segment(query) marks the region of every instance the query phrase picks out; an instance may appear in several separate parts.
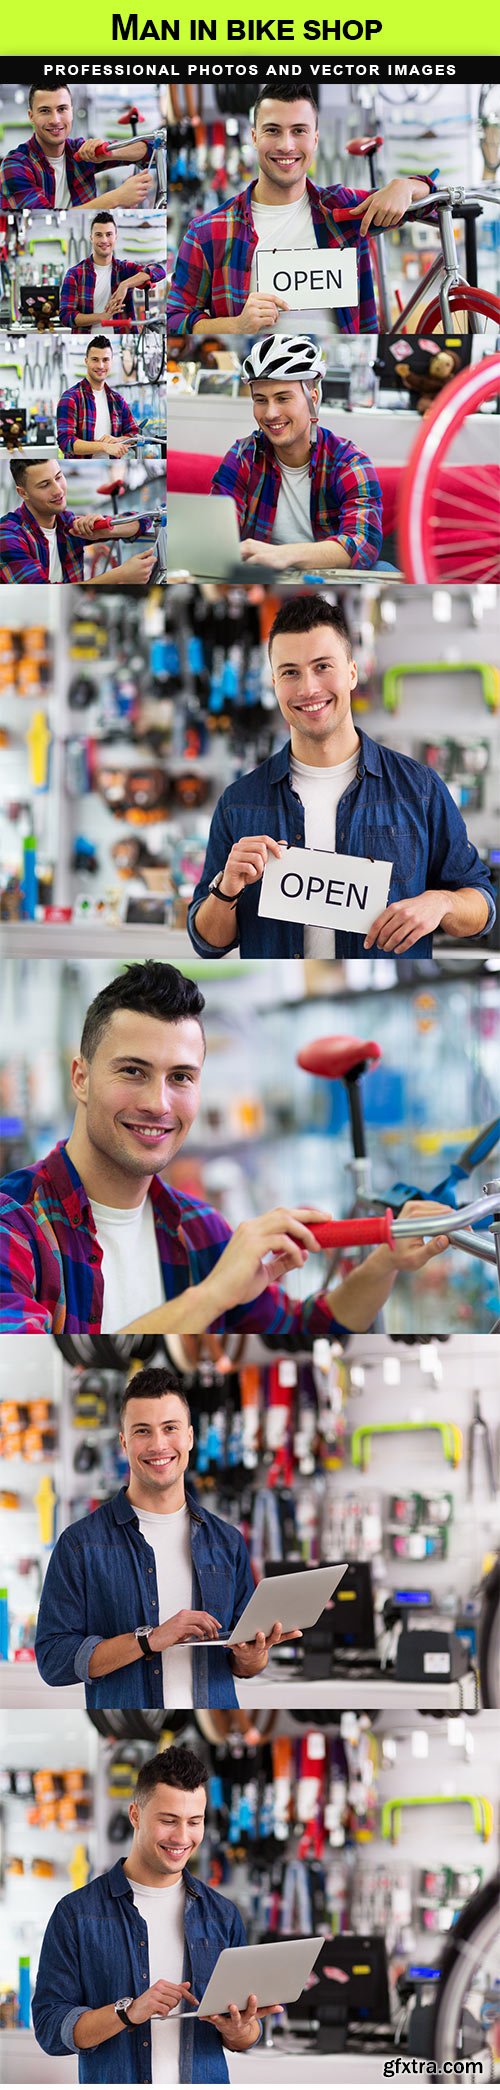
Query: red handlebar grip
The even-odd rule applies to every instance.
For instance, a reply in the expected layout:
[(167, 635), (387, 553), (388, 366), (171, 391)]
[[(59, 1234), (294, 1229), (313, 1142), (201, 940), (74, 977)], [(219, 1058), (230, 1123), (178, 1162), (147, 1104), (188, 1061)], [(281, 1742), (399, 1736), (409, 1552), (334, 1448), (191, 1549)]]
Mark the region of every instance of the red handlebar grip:
[(107, 158), (114, 148), (106, 143), (102, 142), (97, 145), (95, 151), (95, 160), (100, 159)]
[(311, 1224), (309, 1229), (320, 1246), (325, 1248), (355, 1245), (388, 1245), (391, 1249), (394, 1245), (392, 1229), (394, 1215), (391, 1208), (387, 1208), (382, 1216), (368, 1216), (364, 1218), (345, 1219), (337, 1221), (330, 1220)]

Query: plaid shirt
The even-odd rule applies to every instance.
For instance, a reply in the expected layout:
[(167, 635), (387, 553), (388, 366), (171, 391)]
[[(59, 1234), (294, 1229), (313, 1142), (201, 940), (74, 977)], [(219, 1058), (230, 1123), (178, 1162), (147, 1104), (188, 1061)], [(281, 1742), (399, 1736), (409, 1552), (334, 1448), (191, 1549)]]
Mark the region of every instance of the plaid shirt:
[[(310, 454), (310, 513), (313, 539), (334, 538), (350, 555), (352, 568), (368, 568), (377, 561), (382, 543), (382, 495), (376, 472), (371, 462), (350, 443), (335, 436), (329, 429), (318, 427)], [(241, 536), (271, 542), (281, 484), (280, 467), (272, 446), (265, 434), (258, 431), (232, 445), (212, 481), (211, 493), (231, 496), (236, 505)]]
[[(4, 1332), (100, 1333), (103, 1307), (102, 1255), (88, 1198), (62, 1141), (47, 1157), (4, 1178), (0, 1191), (0, 1329)], [(166, 1302), (178, 1298), (191, 1285), (198, 1286), (210, 1275), (231, 1236), (231, 1229), (218, 1211), (168, 1186), (157, 1176), (152, 1178), (151, 1195)], [(324, 1294), (303, 1303), (291, 1303), (281, 1289), (271, 1285), (254, 1301), (228, 1311), (211, 1325), (215, 1332), (237, 1329), (308, 1342), (317, 1335), (341, 1336), (345, 1331), (335, 1319)]]
[[(46, 535), (25, 503), (0, 520), (0, 583), (11, 582), (39, 584), (49, 582), (50, 566), (50, 554)], [(81, 583), (84, 578), (85, 541), (71, 535), (76, 518), (72, 511), (65, 510), (56, 516), (56, 534), (64, 581)], [(138, 530), (132, 544), (144, 537), (149, 537), (155, 532), (157, 525), (153, 516), (146, 513), (138, 516)], [(96, 543), (103, 541), (96, 537)]]
[[(240, 312), (249, 293), (252, 262), (258, 243), (251, 208), (252, 192), (256, 184), (252, 183), (226, 204), (190, 224), (180, 246), (167, 305), (167, 325), (169, 334), (188, 335), (202, 316), (219, 317)], [(339, 186), (319, 190), (308, 178), (307, 188), (317, 246), (321, 248), (356, 246), (358, 258), (359, 307), (334, 310), (338, 331), (349, 333), (378, 331), (368, 239), (360, 236), (359, 221), (336, 225), (332, 213), (337, 208), (353, 206), (361, 200), (364, 192)]]
[[(0, 202), (11, 207), (37, 209), (55, 206), (55, 176), (53, 168), (33, 134), (27, 142), (18, 146), (3, 161), (0, 191)], [(84, 203), (96, 197), (96, 169), (91, 162), (76, 162), (77, 151), (86, 141), (81, 137), (67, 140), (65, 148), (67, 178), (72, 204)], [(148, 164), (153, 148), (150, 142), (146, 147), (146, 155), (139, 165), (144, 168)], [(139, 170), (134, 162), (130, 167), (131, 174)], [(103, 171), (104, 162), (100, 162), (97, 171)]]
[[(36, 583), (49, 582), (50, 557), (47, 536), (24, 501), (16, 510), (9, 513), (0, 521), (0, 582)], [(84, 573), (84, 543), (70, 536), (76, 516), (69, 509), (56, 516), (56, 536), (64, 581), (82, 582)]]
[[(93, 314), (96, 273), (93, 260), (91, 256), (67, 270), (61, 287), (60, 306), (60, 326), (74, 326), (77, 313)], [(111, 293), (129, 277), (134, 276), (140, 271), (145, 274), (145, 264), (113, 258), (111, 268)], [(123, 317), (134, 322), (136, 318), (132, 289), (127, 294), (120, 312), (115, 321), (118, 327)], [(166, 271), (161, 264), (148, 263), (147, 268), (149, 282), (154, 283), (165, 279)]]
[[(73, 456), (75, 439), (93, 440), (96, 421), (96, 395), (88, 379), (84, 378), (81, 383), (66, 391), (60, 399), (57, 410), (57, 427), (58, 445), (64, 456)], [(106, 384), (104, 388), (108, 404), (112, 436), (133, 435), (138, 432), (137, 425), (123, 396)]]

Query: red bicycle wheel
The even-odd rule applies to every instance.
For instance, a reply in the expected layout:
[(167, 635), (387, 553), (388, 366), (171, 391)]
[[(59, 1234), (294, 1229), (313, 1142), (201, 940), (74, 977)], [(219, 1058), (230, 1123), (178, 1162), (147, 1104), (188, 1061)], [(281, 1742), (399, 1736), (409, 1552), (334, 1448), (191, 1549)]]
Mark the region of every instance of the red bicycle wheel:
[(500, 426), (496, 419), (487, 420), (497, 442), (498, 461), (472, 462), (470, 467), (451, 462), (450, 451), (465, 423), (482, 405), (500, 397), (500, 354), (487, 358), (445, 386), (422, 423), (406, 469), (398, 521), (398, 556), (405, 578), (415, 583), (496, 581), (500, 580)]
[[(471, 330), (468, 325), (460, 326), (460, 319), (462, 315), (467, 321), (471, 313), (491, 320), (500, 329), (500, 299), (493, 294), (470, 286), (458, 286), (449, 292), (449, 303), (457, 323), (457, 331), (467, 333)], [(443, 328), (439, 298), (435, 298), (425, 309), (416, 322), (415, 332), (419, 335), (432, 335)]]

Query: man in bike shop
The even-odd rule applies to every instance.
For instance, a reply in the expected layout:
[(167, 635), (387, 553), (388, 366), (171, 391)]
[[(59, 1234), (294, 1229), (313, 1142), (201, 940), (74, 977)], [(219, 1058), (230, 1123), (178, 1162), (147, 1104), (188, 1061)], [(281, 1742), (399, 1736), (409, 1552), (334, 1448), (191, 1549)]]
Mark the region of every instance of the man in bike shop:
[(61, 1532), (51, 1554), (41, 1596), (35, 1646), (37, 1665), (46, 1685), (58, 1688), (84, 1681), (88, 1709), (138, 1705), (233, 1707), (237, 1702), (233, 1677), (255, 1677), (267, 1667), (269, 1652), (285, 1637), (277, 1620), (268, 1636), (262, 1632), (230, 1649), (182, 1644), (216, 1639), (234, 1629), (255, 1589), (246, 1542), (235, 1526), (201, 1507), (187, 1471), (194, 1440), (189, 1405), (181, 1383), (170, 1369), (150, 1368), (131, 1375), (120, 1402), (120, 1443), (131, 1472), (127, 1486)]
[[(84, 547), (106, 541), (105, 531), (95, 531), (100, 516), (78, 516), (66, 507), (67, 483), (55, 459), (48, 458), (41, 461), (18, 459), (10, 461), (10, 469), (15, 485), (24, 495), (21, 504), (0, 520), (0, 582), (32, 583), (84, 582)], [(93, 576), (91, 586), (146, 585), (155, 566), (156, 544), (151, 542), (119, 566)], [(154, 519), (145, 513), (129, 518), (113, 518), (109, 534), (125, 540), (150, 537)]]
[[(351, 703), (358, 676), (344, 613), (313, 592), (295, 595), (278, 609), (268, 639), (274, 691), (289, 736), (277, 753), (225, 789), (213, 814), (204, 868), (188, 913), (189, 934), (196, 951), (204, 958), (239, 948), (240, 957), (405, 957), (431, 957), (433, 934), (438, 927), (454, 939), (480, 938), (493, 924), (496, 912), (489, 872), (468, 838), (465, 823), (446, 786), (434, 770), (373, 740), (353, 720)], [(259, 891), (266, 861), (291, 845), (359, 858), (391, 861), (392, 871), (388, 902), (364, 939), (360, 934), (275, 920), (258, 914)]]
[[(1, 167), (0, 201), (10, 209), (65, 209), (74, 204), (85, 210), (92, 209), (97, 195), (95, 165), (102, 170), (103, 162), (95, 159), (96, 150), (104, 141), (71, 136), (73, 113), (72, 93), (69, 85), (62, 82), (56, 88), (38, 81), (29, 89), (28, 106), (33, 128), (31, 137), (5, 156)], [(148, 141), (133, 138), (119, 147), (123, 165), (137, 166), (139, 170), (99, 195), (100, 206), (138, 208), (147, 203), (151, 193), (151, 178), (149, 164), (153, 148)]]
[(205, 1046), (202, 1016), (205, 1001), (197, 985), (168, 964), (151, 961), (130, 966), (108, 982), (89, 1007), (71, 1074), (76, 1113), (70, 1137), (44, 1157), (6, 1177), (0, 1187), (0, 1328), (14, 1332), (222, 1333), (233, 1329), (291, 1338), (291, 1347), (309, 1346), (310, 1337), (368, 1330), (390, 1295), (399, 1270), (418, 1270), (449, 1245), (445, 1234), (425, 1245), (409, 1237), (376, 1249), (332, 1291), (295, 1303), (280, 1289), (281, 1279), (319, 1250), (308, 1223), (330, 1216), (311, 1208), (278, 1208), (238, 1225), (233, 1235), (222, 1213), (164, 1182), (165, 1174), (186, 1140), (198, 1112)]
[(86, 376), (83, 380), (63, 393), (57, 407), (57, 438), (59, 448), (65, 457), (84, 457), (99, 456), (120, 457), (126, 454), (139, 429), (126, 400), (109, 382), (113, 361), (113, 345), (104, 334), (93, 335), (85, 353)]
[[(371, 226), (388, 228), (398, 225), (411, 204), (433, 192), (433, 180), (419, 176), (397, 177), (372, 194), (337, 185), (319, 189), (307, 176), (318, 147), (318, 109), (310, 82), (276, 82), (262, 86), (255, 101), (252, 136), (259, 173), (242, 192), (191, 223), (180, 244), (167, 305), (167, 330), (173, 335), (254, 334), (288, 326), (286, 300), (257, 291), (256, 249), (357, 248), (359, 304), (348, 309), (335, 308), (334, 320), (340, 332), (378, 332), (368, 235)], [(336, 211), (349, 208), (351, 217), (336, 223)]]
[(125, 322), (138, 329), (133, 294), (135, 289), (145, 288), (165, 279), (167, 269), (159, 263), (149, 262), (138, 267), (136, 262), (119, 258), (116, 253), (118, 233), (115, 218), (110, 210), (99, 210), (92, 220), (89, 257), (67, 269), (61, 287), (59, 321), (60, 327), (69, 327), (77, 331), (91, 331), (98, 320), (102, 326), (122, 326)]
[(79, 2055), (79, 2082), (161, 2083), (228, 2082), (225, 2054), (250, 2052), (261, 2036), (263, 2017), (281, 2009), (279, 2002), (259, 2009), (257, 1995), (249, 1996), (244, 2010), (231, 2003), (228, 2013), (205, 2019), (194, 2014), (222, 1950), (246, 1945), (242, 1919), (236, 1905), (187, 1869), (203, 1841), (208, 1780), (204, 1761), (182, 1743), (143, 1762), (129, 1809), (133, 1838), (128, 1856), (60, 1900), (50, 1918), (43, 1941), (33, 2004), (33, 2023), (37, 2042), (50, 2056)]
[(222, 460), (212, 482), (211, 493), (231, 497), (236, 505), (244, 560), (271, 564), (273, 571), (294, 567), (315, 572), (334, 568), (369, 569), (377, 562), (382, 542), (382, 496), (377, 474), (370, 460), (352, 444), (318, 423), (324, 360), (320, 348), (306, 336), (282, 336), (273, 334), (255, 342), (242, 364), (242, 377), (249, 383), (257, 432), (235, 442)]

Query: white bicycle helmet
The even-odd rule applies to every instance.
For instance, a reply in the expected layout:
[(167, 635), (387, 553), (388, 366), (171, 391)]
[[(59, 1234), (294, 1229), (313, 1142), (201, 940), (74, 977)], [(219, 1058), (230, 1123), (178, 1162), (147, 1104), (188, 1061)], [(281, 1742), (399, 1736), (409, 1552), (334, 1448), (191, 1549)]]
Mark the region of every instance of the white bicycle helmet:
[(271, 334), (255, 341), (250, 351), (241, 365), (241, 374), (246, 383), (256, 379), (273, 378), (312, 382), (323, 378), (325, 367), (324, 356), (320, 347), (308, 337)]

